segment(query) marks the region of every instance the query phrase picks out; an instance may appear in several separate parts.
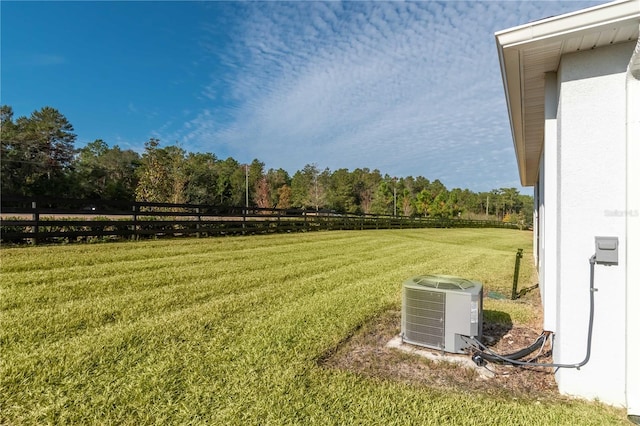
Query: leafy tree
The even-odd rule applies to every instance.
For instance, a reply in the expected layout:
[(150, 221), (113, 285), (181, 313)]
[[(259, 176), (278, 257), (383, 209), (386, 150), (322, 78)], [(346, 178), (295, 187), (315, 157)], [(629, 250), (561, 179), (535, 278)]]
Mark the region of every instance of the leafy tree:
[(289, 197), (285, 204), (287, 203), (291, 204), (290, 193), (290, 185), (291, 180), (288, 173), (283, 169), (282, 168), (275, 170), (270, 168), (266, 174), (267, 183), (269, 190), (269, 196), (270, 206), (276, 206), (280, 204), (280, 195), (281, 197), (280, 189), (286, 185), (289, 189)]
[(313, 205), (316, 211), (327, 208), (328, 205), (327, 200), (328, 192), (331, 182), (331, 173), (329, 169), (325, 168), (315, 179), (312, 186), (311, 191), (311, 195), (310, 197)]
[(417, 195), (415, 204), (417, 213), (425, 217), (429, 215), (429, 208), (433, 201), (430, 191), (425, 188), (420, 191)]
[[(216, 162), (216, 170), (217, 178), (215, 190), (216, 202), (224, 206), (239, 205), (244, 204), (244, 169), (233, 157), (229, 157), (223, 161)], [(240, 172), (241, 179), (239, 184), (237, 173)]]
[(521, 206), (519, 204), (519, 191), (515, 188), (499, 188), (503, 204), (503, 209), (505, 212), (512, 213), (515, 211), (519, 211)]
[(187, 179), (185, 187), (185, 198), (188, 203), (197, 204), (207, 204), (212, 205), (216, 203), (216, 187), (218, 176), (216, 164), (217, 159), (215, 155), (211, 153), (189, 153), (186, 157), (184, 166)]
[(145, 152), (142, 156), (139, 181), (136, 190), (136, 197), (138, 201), (158, 202), (181, 203), (185, 202), (185, 187), (187, 183), (187, 178), (185, 166), (185, 151), (181, 148), (174, 146), (169, 146), (165, 148), (159, 148), (159, 139), (151, 138), (145, 145)]
[(159, 147), (159, 139), (152, 138), (145, 143), (145, 152), (142, 157), (141, 165), (138, 185), (136, 189), (136, 199), (139, 201), (156, 202), (166, 202), (169, 197), (171, 186), (169, 181), (168, 170)]
[(381, 173), (377, 170), (370, 171), (367, 167), (363, 169), (355, 169), (353, 173), (353, 189), (356, 199), (356, 204), (359, 208), (359, 211), (366, 214), (372, 213), (374, 196), (377, 188), (382, 179)]
[(3, 105), (1, 106), (0, 107), (0, 123), (2, 126), (2, 131), (7, 130), (4, 126), (9, 124), (13, 124), (13, 115), (14, 115), (12, 107), (7, 105)]
[(447, 205), (447, 216), (450, 218), (456, 217), (460, 217), (463, 211), (463, 207), (461, 204), (461, 196), (462, 190), (459, 188), (455, 188), (448, 193), (448, 198), (446, 203)]
[(266, 176), (262, 176), (257, 182), (254, 196), (254, 200), (257, 207), (264, 208), (271, 208), (272, 206), (270, 200), (270, 191), (268, 182)]
[(458, 201), (461, 208), (461, 213), (466, 214), (467, 218), (469, 218), (469, 212), (477, 213), (481, 213), (481, 207), (478, 211), (479, 200), (478, 199), (478, 194), (475, 193), (467, 189), (459, 190), (458, 195)]
[(439, 218), (449, 218), (450, 216), (449, 206), (447, 204), (448, 195), (446, 190), (441, 190), (436, 196), (431, 203), (428, 208), (428, 212), (430, 217)]
[(333, 210), (340, 212), (346, 212), (353, 213), (357, 211), (356, 197), (354, 192), (353, 175), (345, 168), (334, 171), (330, 176), (329, 187), (327, 193), (327, 201)]
[(134, 198), (137, 184), (136, 170), (140, 163), (140, 156), (132, 150), (121, 150), (117, 145), (110, 149), (103, 140), (97, 139), (79, 150), (73, 164), (76, 197), (85, 198), (98, 198), (114, 200), (130, 200)]
[(14, 120), (12, 107), (0, 106), (1, 189), (4, 194), (68, 196), (125, 200), (134, 198), (147, 201), (242, 206), (248, 196), (249, 202), (256, 206), (285, 208), (298, 207), (317, 209), (326, 208), (342, 212), (417, 215), (436, 217), (458, 217), (464, 212), (467, 216), (488, 214), (527, 226), (532, 223), (533, 197), (520, 195), (515, 188), (500, 188), (487, 192), (475, 193), (467, 189), (454, 188), (451, 192), (437, 179), (432, 182), (422, 176), (393, 179), (377, 170), (356, 168), (353, 172), (343, 168), (332, 172), (327, 168), (321, 171), (316, 164), (307, 164), (292, 177), (283, 169), (264, 171), (264, 164), (257, 159), (244, 166), (231, 157), (221, 161), (212, 153), (187, 153), (178, 146), (160, 147), (160, 141), (152, 138), (146, 143), (143, 157), (130, 150), (122, 150), (117, 146), (111, 148), (99, 138), (76, 152), (73, 147), (76, 138), (71, 125), (63, 115), (51, 107), (45, 107), (29, 116)]
[(447, 189), (443, 183), (438, 179), (437, 179), (427, 186), (430, 192), (432, 197), (436, 198), (439, 194), (448, 192), (447, 191)]
[(111, 174), (111, 178), (107, 185), (105, 198), (125, 200), (131, 200), (135, 198), (135, 189), (137, 186), (137, 169), (140, 165), (140, 155), (131, 149), (122, 150), (116, 145), (105, 153), (104, 157), (104, 162)]
[[(413, 182), (413, 187), (412, 191), (415, 195), (419, 193), (423, 190), (428, 189), (431, 187), (431, 183), (429, 180), (422, 176), (417, 176)], [(432, 194), (432, 197), (436, 195)], [(413, 180), (412, 176), (410, 178)]]
[(1, 189), (4, 194), (9, 193), (18, 195), (26, 193), (25, 189), (22, 184), (27, 167), (31, 166), (26, 162), (26, 155), (22, 151), (23, 145), (19, 143), (19, 133), (17, 125), (13, 122), (13, 111), (10, 106), (4, 105), (0, 107), (0, 160), (0, 175)]
[(529, 195), (524, 195), (520, 194), (522, 195), (518, 195), (519, 204), (520, 208), (520, 213), (522, 214), (525, 227), (526, 226), (533, 226), (533, 212), (534, 208), (533, 197)]
[(67, 196), (71, 195), (68, 174), (75, 153), (74, 146), (76, 137), (72, 124), (57, 110), (50, 107), (45, 107), (32, 113), (30, 117), (20, 117), (13, 123), (13, 110), (8, 106), (3, 106), (1, 111), (2, 129), (2, 190), (20, 195), (36, 195)]
[(389, 183), (388, 179), (383, 180), (379, 183), (373, 198), (372, 207), (372, 213), (377, 214), (390, 214), (392, 210), (393, 202), (393, 195), (392, 184)]
[(248, 193), (251, 189), (251, 185), (248, 185), (249, 165), (247, 164), (238, 164), (238, 166), (231, 175), (230, 180), (232, 191), (232, 196), (230, 202), (231, 205), (236, 206), (244, 206), (249, 204), (249, 201), (253, 198)]
[(185, 191), (188, 181), (187, 171), (185, 165), (185, 152), (182, 148), (175, 146), (169, 146), (164, 149), (164, 155), (166, 156), (168, 164), (169, 172), (168, 174), (171, 188), (170, 189), (169, 202), (178, 204), (186, 202)]
[(285, 184), (278, 189), (278, 202), (276, 207), (280, 209), (287, 209), (292, 207), (291, 198), (291, 188)]
[(304, 208), (311, 208), (318, 210), (325, 207), (325, 184), (329, 175), (328, 169), (324, 171), (322, 176), (315, 164), (308, 164), (300, 171), (293, 175), (291, 187), (292, 191), (292, 200), (293, 206)]
[(400, 204), (402, 215), (408, 217), (413, 215), (415, 210), (415, 204), (413, 198), (409, 189), (408, 188), (404, 188), (400, 196)]
[[(264, 163), (254, 158), (248, 169), (248, 176), (244, 176), (248, 179), (249, 195), (249, 200), (253, 200), (258, 206), (258, 198), (264, 198), (261, 202), (265, 207), (269, 207), (269, 200), (270, 196), (269, 191), (269, 187), (266, 181), (261, 182), (265, 176), (264, 171)], [(258, 195), (259, 188), (262, 184), (263, 193)]]
[(107, 169), (103, 167), (99, 160), (108, 150), (108, 146), (103, 140), (99, 139), (88, 144), (84, 147), (78, 150), (78, 154), (75, 161), (74, 167), (78, 180), (77, 179), (78, 187), (77, 192), (81, 197), (96, 198), (100, 198), (104, 195), (109, 173)]
[(315, 165), (306, 165), (303, 170), (299, 170), (292, 176), (291, 189), (292, 195), (291, 200), (293, 206), (303, 208), (308, 207), (312, 204), (309, 197), (311, 184), (317, 172)]

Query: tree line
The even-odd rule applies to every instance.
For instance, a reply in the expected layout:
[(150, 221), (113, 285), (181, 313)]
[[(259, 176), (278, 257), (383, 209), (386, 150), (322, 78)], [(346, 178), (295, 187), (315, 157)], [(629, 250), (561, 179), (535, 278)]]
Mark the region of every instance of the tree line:
[(75, 148), (76, 137), (73, 126), (58, 110), (48, 106), (15, 120), (11, 106), (0, 106), (1, 134), (0, 180), (2, 194), (25, 196), (45, 196), (112, 200), (181, 203), (272, 208), (297, 208), (348, 213), (381, 214), (446, 218), (489, 218), (513, 222), (531, 223), (533, 203), (532, 196), (520, 194), (516, 188), (501, 188), (479, 193), (459, 188), (448, 189), (436, 178), (433, 182), (422, 176), (396, 177), (366, 168), (332, 170), (309, 163), (291, 176), (285, 169), (265, 169), (265, 164), (256, 158), (249, 164), (242, 164), (233, 158), (220, 159), (213, 153), (188, 152), (178, 145), (161, 146), (159, 139), (149, 138), (142, 154), (115, 145), (111, 147), (100, 138), (80, 148)]

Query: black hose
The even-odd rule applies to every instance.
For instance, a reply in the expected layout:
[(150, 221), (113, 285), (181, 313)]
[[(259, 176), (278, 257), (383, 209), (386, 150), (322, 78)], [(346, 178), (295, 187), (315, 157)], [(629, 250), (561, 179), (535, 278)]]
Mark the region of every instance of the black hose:
[(504, 363), (519, 366), (553, 367), (556, 368), (574, 368), (578, 369), (586, 364), (590, 360), (594, 313), (594, 293), (598, 290), (594, 288), (594, 272), (596, 260), (595, 254), (589, 259), (590, 267), (590, 312), (588, 328), (587, 346), (585, 358), (581, 362), (574, 364), (540, 363), (536, 363), (516, 360), (493, 352), (475, 338), (469, 338), (471, 345), (482, 348), (473, 356), (475, 363), (481, 363), (483, 359), (489, 361), (484, 355), (500, 360)]
[(478, 351), (474, 354), (474, 362), (479, 363), (475, 356), (478, 356), (484, 360), (496, 364), (511, 364), (511, 361), (518, 360), (527, 356), (539, 349), (543, 346), (547, 339), (547, 333), (543, 333), (543, 334), (539, 336), (533, 344), (528, 347), (515, 352), (514, 353), (497, 356), (490, 353)]

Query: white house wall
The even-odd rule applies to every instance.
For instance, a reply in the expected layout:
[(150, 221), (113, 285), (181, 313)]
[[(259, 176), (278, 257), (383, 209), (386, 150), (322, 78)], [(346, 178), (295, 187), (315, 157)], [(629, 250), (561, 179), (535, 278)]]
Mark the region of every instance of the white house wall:
[(640, 294), (640, 151), (640, 39), (627, 73), (627, 205), (624, 214), (627, 225), (627, 324), (627, 400), (628, 414), (640, 417), (640, 363), (636, 362), (640, 349)]
[[(544, 151), (540, 162), (541, 172), (539, 179), (542, 183), (543, 197), (543, 211), (546, 215), (542, 231), (542, 245), (544, 253), (544, 260), (539, 271), (539, 277), (543, 284), (541, 293), (543, 306), (555, 307), (557, 303), (558, 291), (558, 272), (557, 267), (558, 245), (557, 219), (558, 209), (558, 167), (557, 120), (558, 92), (557, 73), (546, 73), (545, 78), (545, 108)], [(545, 309), (543, 321), (544, 329), (550, 331), (557, 331), (557, 311), (553, 309)]]
[[(626, 406), (625, 387), (625, 356), (626, 284), (625, 275), (626, 219), (610, 212), (626, 209), (626, 70), (636, 42), (616, 45), (563, 55), (558, 73), (559, 98), (557, 116), (557, 146), (555, 150), (557, 169), (557, 217), (545, 217), (545, 229), (556, 226), (557, 282), (556, 336), (554, 350), (554, 361), (558, 363), (578, 363), (585, 358), (589, 315), (589, 259), (595, 252), (594, 236), (614, 236), (620, 238), (619, 266), (595, 266), (595, 312), (591, 358), (588, 364), (580, 369), (560, 369), (556, 375), (560, 392)], [(549, 146), (545, 146), (545, 168), (551, 163)], [(545, 253), (547, 263), (555, 254), (547, 249)], [(549, 186), (547, 181), (545, 201), (549, 202)]]

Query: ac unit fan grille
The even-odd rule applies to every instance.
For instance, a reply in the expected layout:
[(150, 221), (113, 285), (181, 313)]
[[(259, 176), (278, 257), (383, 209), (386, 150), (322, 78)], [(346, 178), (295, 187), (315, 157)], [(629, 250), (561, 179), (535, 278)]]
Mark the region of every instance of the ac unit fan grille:
[(445, 293), (405, 288), (405, 323), (404, 338), (409, 341), (418, 344), (435, 348), (444, 348), (445, 344), (445, 315), (446, 297)]

